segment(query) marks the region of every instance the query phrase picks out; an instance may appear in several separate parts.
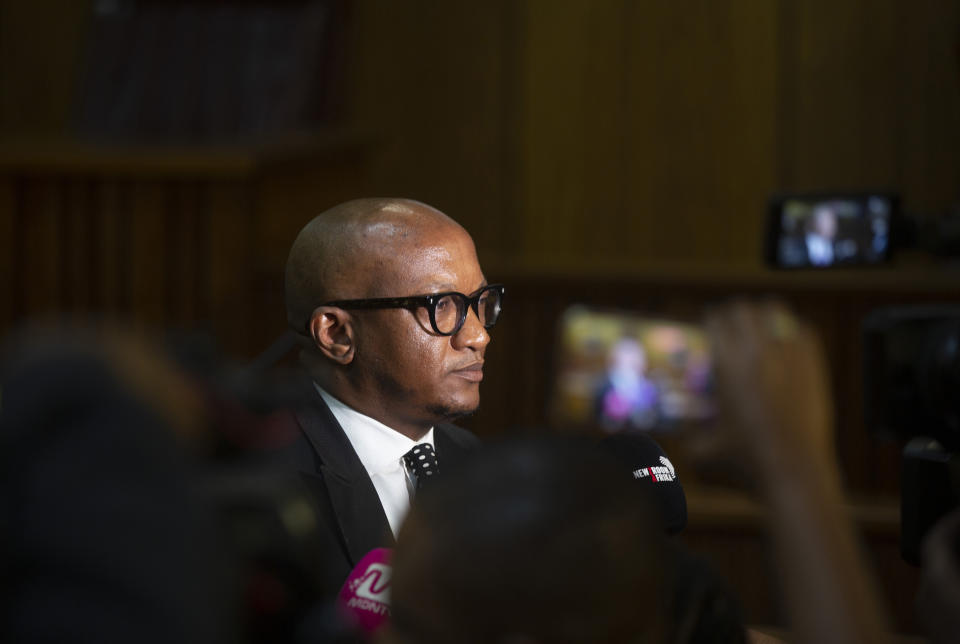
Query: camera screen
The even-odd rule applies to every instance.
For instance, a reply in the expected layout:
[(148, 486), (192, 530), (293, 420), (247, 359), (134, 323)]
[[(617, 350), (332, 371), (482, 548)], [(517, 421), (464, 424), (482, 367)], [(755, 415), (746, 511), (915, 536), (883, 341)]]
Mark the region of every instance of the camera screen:
[(771, 211), (772, 241), (776, 266), (795, 268), (810, 267), (824, 268), (839, 265), (871, 264), (884, 261), (888, 258), (891, 221), (895, 205), (892, 197), (883, 195), (836, 197), (788, 197), (774, 202)]
[(894, 437), (905, 440), (921, 435), (934, 437), (952, 450), (960, 447), (960, 325), (960, 307), (952, 304), (880, 309), (872, 312), (863, 321), (865, 418), (868, 430), (882, 436)]
[(712, 418), (715, 410), (710, 353), (704, 331), (696, 325), (673, 321), (647, 318), (633, 313), (596, 311), (576, 305), (565, 312), (560, 323), (559, 357), (553, 409), (554, 417), (559, 424), (598, 428), (610, 433), (629, 430), (667, 431), (683, 425)]

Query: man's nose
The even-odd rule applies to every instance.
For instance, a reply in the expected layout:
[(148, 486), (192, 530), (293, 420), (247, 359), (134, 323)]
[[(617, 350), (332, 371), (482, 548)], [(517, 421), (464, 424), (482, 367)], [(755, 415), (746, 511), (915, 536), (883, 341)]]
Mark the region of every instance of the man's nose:
[(476, 350), (482, 351), (490, 341), (490, 337), (486, 329), (480, 321), (475, 311), (471, 306), (468, 310), (466, 318), (462, 327), (451, 339), (454, 348), (458, 349), (470, 348)]

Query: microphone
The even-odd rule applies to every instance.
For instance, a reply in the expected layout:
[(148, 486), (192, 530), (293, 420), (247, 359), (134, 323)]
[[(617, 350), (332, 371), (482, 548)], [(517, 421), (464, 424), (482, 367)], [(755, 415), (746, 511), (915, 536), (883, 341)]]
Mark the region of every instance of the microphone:
[(367, 553), (354, 568), (346, 580), (336, 600), (336, 604), (341, 615), (353, 625), (363, 634), (368, 636), (379, 630), (390, 618), (390, 591), (392, 572), (392, 548), (376, 548)]
[(606, 437), (599, 442), (613, 457), (628, 467), (634, 479), (653, 495), (664, 519), (667, 534), (676, 534), (683, 530), (687, 523), (687, 505), (684, 491), (672, 464), (659, 444), (647, 435), (642, 433), (621, 433)]

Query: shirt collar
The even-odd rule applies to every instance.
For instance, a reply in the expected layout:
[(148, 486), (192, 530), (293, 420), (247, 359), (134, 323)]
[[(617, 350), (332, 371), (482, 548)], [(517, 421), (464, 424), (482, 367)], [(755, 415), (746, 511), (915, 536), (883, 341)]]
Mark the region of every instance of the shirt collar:
[(420, 441), (415, 441), (378, 421), (355, 410), (331, 395), (315, 383), (316, 389), (344, 431), (368, 474), (380, 473), (402, 467), (402, 457), (417, 444), (429, 444), (434, 447), (434, 431), (432, 426)]

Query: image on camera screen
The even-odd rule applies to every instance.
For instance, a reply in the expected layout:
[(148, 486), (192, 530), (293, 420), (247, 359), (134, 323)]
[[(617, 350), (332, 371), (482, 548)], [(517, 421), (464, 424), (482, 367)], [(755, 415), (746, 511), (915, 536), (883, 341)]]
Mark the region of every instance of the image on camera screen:
[(555, 384), (553, 414), (559, 424), (586, 427), (612, 433), (623, 431), (666, 431), (712, 418), (715, 411), (710, 353), (704, 331), (698, 326), (681, 322), (649, 318), (632, 313), (596, 311), (576, 305), (565, 312), (560, 323), (558, 369)]
[(774, 216), (779, 232), (776, 248), (777, 264), (784, 267), (828, 267), (837, 265), (870, 264), (881, 262), (887, 258), (889, 249), (889, 236), (893, 206), (890, 198), (882, 195), (871, 195), (863, 197), (800, 198), (786, 198)]

